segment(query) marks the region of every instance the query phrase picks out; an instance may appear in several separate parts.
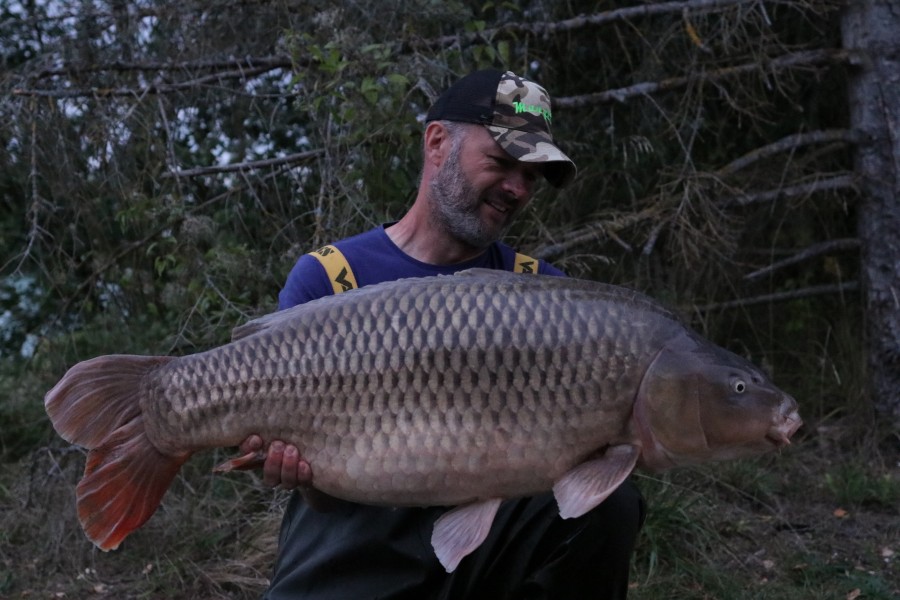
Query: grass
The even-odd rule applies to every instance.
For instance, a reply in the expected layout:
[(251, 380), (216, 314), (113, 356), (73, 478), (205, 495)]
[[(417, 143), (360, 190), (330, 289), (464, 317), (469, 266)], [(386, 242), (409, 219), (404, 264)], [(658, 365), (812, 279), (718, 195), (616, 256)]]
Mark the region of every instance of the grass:
[[(873, 426), (874, 417), (846, 415), (864, 405), (858, 361), (820, 351), (800, 356), (809, 363), (800, 372), (811, 372), (818, 363), (829, 366), (815, 382), (791, 386), (803, 400), (803, 415), (807, 422), (791, 448), (781, 454), (636, 477), (648, 501), (649, 513), (633, 559), (631, 600), (777, 600), (784, 599), (885, 600), (900, 597), (900, 438), (896, 432)], [(0, 400), (0, 598), (135, 599), (259, 599), (272, 566), (284, 495), (264, 489), (255, 474), (210, 475), (209, 468), (223, 460), (225, 452), (209, 453), (190, 461), (164, 500), (162, 508), (115, 553), (98, 552), (82, 534), (74, 512), (74, 490), (83, 468), (84, 454), (61, 441), (50, 430), (39, 398), (53, 383), (43, 374), (61, 371), (39, 365), (25, 372), (0, 370), (0, 387), (8, 395)], [(834, 333), (848, 339), (854, 334), (848, 327)]]
[(841, 505), (854, 506), (874, 505), (889, 508), (897, 505), (900, 498), (900, 479), (889, 473), (874, 473), (866, 467), (844, 463), (826, 473), (824, 477), (825, 486), (829, 492)]
[(876, 450), (849, 452), (846, 447), (856, 436), (839, 439), (811, 435), (784, 454), (667, 473), (663, 478), (639, 480), (651, 510), (635, 555), (632, 600), (684, 599), (729, 599), (738, 600), (810, 598), (843, 600), (855, 598), (885, 600), (900, 597), (900, 486), (895, 485), (900, 459), (900, 440), (888, 434)]
[[(760, 600), (796, 598), (886, 600), (900, 596), (900, 488), (897, 484), (900, 442), (892, 431), (862, 445), (859, 430), (839, 422), (833, 427), (805, 427), (797, 443), (782, 454), (636, 477), (651, 507), (633, 562), (631, 600), (695, 599)], [(284, 494), (264, 489), (255, 474), (210, 475), (209, 468), (223, 459), (223, 453), (208, 453), (189, 462), (155, 516), (113, 553), (98, 552), (83, 536), (74, 513), (74, 489), (83, 468), (83, 453), (49, 436), (43, 448), (0, 464), (0, 598), (170, 599), (259, 598), (272, 565)]]
[(15, 465), (5, 465), (0, 473), (0, 481), (12, 490), (0, 500), (0, 598), (38, 597), (83, 598), (259, 598), (275, 548), (275, 537), (280, 517), (280, 495), (264, 489), (253, 476), (215, 477), (208, 472), (217, 457), (207, 455), (191, 461), (166, 497), (164, 504), (148, 523), (125, 541), (119, 550), (107, 553), (96, 550), (79, 529), (74, 509), (74, 489), (84, 463), (80, 452), (60, 447), (46, 447)]

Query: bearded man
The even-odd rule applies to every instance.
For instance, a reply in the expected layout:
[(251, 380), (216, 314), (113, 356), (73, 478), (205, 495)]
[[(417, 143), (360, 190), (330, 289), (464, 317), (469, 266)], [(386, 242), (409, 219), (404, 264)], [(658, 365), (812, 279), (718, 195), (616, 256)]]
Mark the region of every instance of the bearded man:
[[(627, 596), (630, 557), (643, 520), (645, 503), (629, 480), (594, 510), (577, 519), (561, 520), (552, 493), (506, 501), (501, 505), (487, 539), (450, 574), (440, 565), (429, 542), (434, 522), (451, 507), (399, 508), (360, 505), (325, 497), (311, 488), (315, 475), (293, 446), (252, 436), (240, 446), (246, 452), (265, 449), (264, 480), (267, 485), (299, 490), (291, 498), (283, 520), (275, 569), (264, 599), (351, 600), (371, 599), (454, 600), (521, 598), (620, 599)], [(427, 114), (424, 134), (422, 174), (416, 199), (403, 218), (299, 257), (278, 297), (281, 309), (350, 289), (402, 278), (441, 275), (475, 267), (563, 276), (563, 272), (549, 264), (526, 257), (500, 241), (517, 214), (528, 204), (541, 177), (559, 189), (573, 180), (576, 165), (557, 147), (550, 132), (551, 100), (542, 86), (508, 71), (484, 70), (465, 76), (443, 93)]]

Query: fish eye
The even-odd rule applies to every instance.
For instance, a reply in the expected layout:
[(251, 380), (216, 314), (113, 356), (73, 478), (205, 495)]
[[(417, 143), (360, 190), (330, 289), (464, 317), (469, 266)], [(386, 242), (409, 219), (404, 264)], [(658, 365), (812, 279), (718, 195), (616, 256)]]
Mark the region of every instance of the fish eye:
[(731, 387), (734, 392), (738, 394), (742, 394), (746, 391), (747, 387), (746, 383), (743, 379), (737, 378), (732, 378)]

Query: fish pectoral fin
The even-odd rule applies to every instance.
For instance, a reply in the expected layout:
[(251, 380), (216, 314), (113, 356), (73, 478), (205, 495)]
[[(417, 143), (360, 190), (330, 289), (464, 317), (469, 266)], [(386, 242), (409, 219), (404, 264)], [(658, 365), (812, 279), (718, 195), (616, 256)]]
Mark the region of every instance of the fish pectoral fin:
[(561, 517), (565, 519), (578, 517), (590, 511), (604, 501), (628, 476), (633, 470), (640, 454), (639, 447), (623, 444), (607, 448), (601, 456), (579, 464), (564, 475), (553, 485), (553, 492), (559, 506)]
[(478, 548), (487, 536), (502, 500), (495, 498), (459, 506), (451, 510), (438, 518), (434, 525), (432, 537), (432, 545), (439, 560), (449, 574), (455, 569), (463, 558)]

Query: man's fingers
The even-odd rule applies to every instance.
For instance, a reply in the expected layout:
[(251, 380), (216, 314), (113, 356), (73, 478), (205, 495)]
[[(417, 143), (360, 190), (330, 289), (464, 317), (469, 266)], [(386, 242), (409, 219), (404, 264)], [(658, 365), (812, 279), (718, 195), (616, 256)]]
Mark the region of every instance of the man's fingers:
[(297, 475), (297, 467), (299, 460), (299, 453), (295, 447), (289, 445), (284, 449), (281, 467), (280, 479), (282, 488), (287, 490), (291, 490), (297, 487), (299, 483)]
[[(288, 491), (300, 486), (307, 486), (312, 484), (312, 471), (310, 466), (300, 455), (298, 450), (295, 446), (276, 440), (271, 443), (266, 452), (263, 467), (263, 483), (269, 487), (280, 486)], [(263, 441), (259, 436), (253, 435), (244, 440), (239, 447), (241, 451), (247, 454), (259, 451), (263, 446)]]
[(285, 446), (283, 442), (275, 441), (269, 447), (268, 454), (263, 467), (263, 480), (264, 484), (270, 487), (274, 487), (282, 483), (282, 465)]
[(291, 445), (287, 445), (284, 449), (281, 465), (280, 481), (282, 488), (289, 490), (299, 487), (312, 485), (312, 471), (309, 463), (302, 459), (297, 448)]
[(312, 484), (312, 469), (308, 462), (300, 460), (297, 466), (297, 472), (298, 484), (302, 486), (307, 486)]
[(245, 439), (240, 445), (239, 448), (242, 453), (247, 454), (253, 453), (263, 449), (263, 441), (261, 437), (254, 434)]

